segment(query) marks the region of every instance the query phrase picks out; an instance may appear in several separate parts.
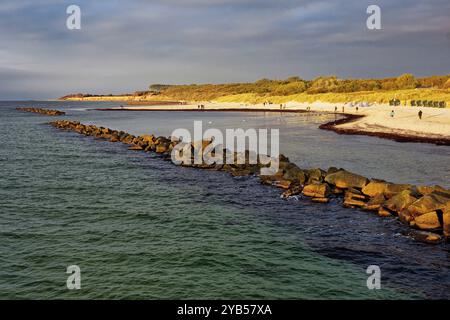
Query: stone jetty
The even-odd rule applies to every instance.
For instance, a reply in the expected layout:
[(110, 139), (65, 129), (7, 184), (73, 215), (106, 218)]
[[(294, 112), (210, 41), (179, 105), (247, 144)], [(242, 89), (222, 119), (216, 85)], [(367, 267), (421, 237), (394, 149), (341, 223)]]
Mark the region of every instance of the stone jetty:
[(55, 110), (40, 108), (29, 107), (25, 108), (16, 108), (17, 110), (27, 112), (36, 113), (49, 116), (60, 116), (65, 115), (65, 112), (57, 110)]
[[(281, 154), (279, 160), (279, 170), (275, 174), (267, 176), (259, 175), (260, 169), (265, 165), (257, 164), (228, 164), (201, 164), (183, 165), (197, 168), (229, 172), (232, 176), (244, 176), (257, 175), (263, 184), (279, 188), (284, 190), (282, 197), (287, 198), (295, 196), (302, 196), (310, 198), (312, 202), (327, 203), (332, 199), (341, 199), (343, 206), (349, 208), (357, 208), (364, 211), (372, 212), (383, 218), (395, 218), (410, 228), (408, 234), (415, 239), (424, 242), (434, 244), (450, 239), (450, 190), (437, 186), (418, 186), (407, 184), (397, 184), (375, 179), (370, 179), (343, 169), (333, 167), (325, 170), (319, 168), (309, 169), (302, 169)], [(166, 159), (171, 159), (171, 153), (173, 149), (179, 142), (166, 137), (157, 137), (153, 135), (135, 136), (128, 133), (67, 120), (62, 120), (49, 123), (54, 127), (75, 132), (84, 135), (107, 140), (113, 142), (119, 142), (129, 145), (130, 150), (149, 152), (154, 152), (161, 155)], [(248, 152), (241, 154), (235, 153), (235, 159), (242, 157), (248, 158)], [(207, 146), (210, 142), (202, 141), (203, 147)]]

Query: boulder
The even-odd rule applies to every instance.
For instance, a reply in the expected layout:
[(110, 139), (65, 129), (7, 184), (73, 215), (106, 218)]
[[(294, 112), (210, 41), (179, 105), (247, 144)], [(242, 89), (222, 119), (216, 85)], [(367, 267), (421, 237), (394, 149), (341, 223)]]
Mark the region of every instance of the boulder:
[(143, 150), (142, 147), (141, 147), (137, 145), (134, 145), (128, 148), (130, 149), (127, 150), (131, 150), (138, 151)]
[(155, 140), (155, 136), (153, 135), (144, 135), (140, 137), (142, 138), (142, 140), (147, 142), (147, 144), (153, 144)]
[(344, 207), (352, 208), (357, 207), (363, 207), (367, 204), (365, 202), (357, 199), (351, 198), (347, 198), (346, 196), (343, 203)]
[(374, 197), (380, 194), (383, 195), (385, 194), (388, 184), (388, 183), (380, 181), (372, 180), (367, 185), (362, 188), (362, 193), (370, 197)]
[(337, 172), (342, 170), (344, 169), (339, 169), (335, 167), (331, 167), (327, 170), (326, 175), (329, 175)]
[[(283, 179), (283, 173), (281, 170), (274, 175), (260, 175), (260, 179), (262, 184), (268, 185), (272, 185), (272, 184), (274, 181)], [(227, 164), (225, 164), (222, 170), (225, 171), (229, 171), (231, 170), (231, 166)]]
[[(225, 171), (228, 171), (231, 175), (235, 177), (248, 176), (254, 173), (254, 171), (251, 166), (241, 165), (232, 165)], [(215, 164), (210, 165), (204, 164), (200, 164), (199, 167), (212, 169), (217, 168)]]
[(446, 238), (450, 239), (450, 204), (449, 204), (442, 210), (443, 214), (443, 232)]
[(412, 231), (409, 233), (409, 237), (410, 236), (416, 240), (419, 241), (430, 244), (437, 244), (441, 242), (443, 238), (439, 235), (431, 232), (421, 231)]
[(292, 183), (291, 181), (285, 180), (278, 180), (273, 182), (273, 186), (284, 189), (289, 189)]
[(399, 193), (391, 198), (385, 202), (384, 207), (390, 210), (391, 211), (399, 213), (408, 207), (418, 199), (413, 196), (412, 195), (410, 190), (406, 190), (400, 193)]
[(336, 195), (340, 195), (344, 193), (344, 191), (346, 190), (335, 187), (332, 187), (331, 190), (332, 193)]
[(438, 193), (432, 192), (424, 196), (410, 205), (407, 209), (409, 213), (413, 216), (420, 216), (427, 213), (439, 210), (445, 207), (447, 203), (450, 203), (450, 199), (443, 196)]
[(168, 152), (169, 148), (169, 145), (166, 143), (159, 143), (156, 147), (155, 151), (160, 154), (163, 153)]
[(384, 193), (385, 197), (389, 199), (398, 194), (404, 191), (412, 190), (413, 186), (409, 184), (387, 184), (386, 189)]
[(446, 190), (442, 187), (437, 185), (433, 186), (418, 186), (417, 189), (418, 192), (423, 195), (427, 195), (435, 191), (444, 191)]
[(116, 135), (111, 135), (110, 141), (114, 143), (119, 142), (120, 140), (118, 136)]
[(302, 191), (302, 187), (300, 186), (295, 186), (288, 189), (288, 190), (283, 193), (281, 197), (284, 198), (288, 198), (292, 196), (299, 195)]
[(329, 196), (330, 192), (330, 188), (328, 184), (324, 183), (315, 183), (317, 184), (312, 184), (306, 185), (303, 189), (302, 193), (306, 196), (314, 198), (325, 198)]
[(348, 188), (358, 188), (360, 189), (366, 186), (369, 181), (368, 179), (362, 176), (343, 170), (330, 174), (325, 177), (325, 181), (339, 188), (347, 189)]
[(433, 211), (435, 212), (430, 212), (422, 215), (416, 218), (411, 223), (411, 225), (423, 230), (432, 230), (437, 229), (441, 227), (441, 224), (438, 217), (437, 212)]
[(399, 211), (398, 216), (400, 221), (406, 224), (410, 225), (414, 218), (407, 210), (404, 210), (400, 212)]
[(364, 207), (366, 204), (366, 197), (359, 192), (358, 190), (354, 189), (350, 189), (345, 192), (345, 195), (343, 205), (346, 207)]
[(317, 169), (310, 169), (306, 171), (308, 177), (307, 184), (320, 183), (323, 181), (323, 177), (324, 173), (320, 168), (315, 168)]
[(302, 185), (305, 183), (306, 177), (306, 176), (303, 170), (302, 170), (296, 165), (292, 163), (289, 163), (284, 169), (284, 176), (283, 174), (284, 179), (291, 181), (298, 184)]
[(134, 138), (134, 136), (128, 134), (122, 137), (124, 138), (121, 139), (121, 143), (122, 142), (126, 144), (131, 144)]
[(367, 202), (365, 206), (363, 208), (364, 210), (373, 211), (379, 211), (382, 207), (386, 200), (383, 194), (377, 194)]
[(392, 215), (393, 214), (389, 211), (381, 207), (378, 210), (378, 216), (383, 217), (391, 217)]

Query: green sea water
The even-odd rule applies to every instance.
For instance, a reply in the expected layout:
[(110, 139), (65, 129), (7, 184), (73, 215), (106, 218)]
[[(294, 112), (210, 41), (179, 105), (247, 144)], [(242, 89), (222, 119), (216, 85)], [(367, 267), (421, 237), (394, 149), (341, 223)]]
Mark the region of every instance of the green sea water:
[[(432, 247), (417, 243), (405, 236), (396, 221), (388, 221), (354, 210), (342, 209), (341, 205), (333, 202), (328, 205), (313, 204), (305, 200), (281, 200), (279, 191), (259, 184), (256, 178), (233, 178), (222, 172), (208, 172), (174, 166), (155, 155), (130, 151), (125, 146), (56, 130), (45, 123), (54, 118), (18, 112), (14, 109), (19, 103), (1, 103), (0, 118), (2, 136), (0, 146), (0, 298), (28, 299), (299, 299), (448, 298), (448, 250), (446, 245)], [(87, 121), (112, 122), (110, 127), (121, 122), (132, 131), (131, 120), (99, 112), (68, 115)], [(382, 290), (368, 290), (366, 269), (370, 264), (380, 265), (382, 272)], [(66, 267), (77, 264), (81, 270), (81, 290), (67, 290)]]

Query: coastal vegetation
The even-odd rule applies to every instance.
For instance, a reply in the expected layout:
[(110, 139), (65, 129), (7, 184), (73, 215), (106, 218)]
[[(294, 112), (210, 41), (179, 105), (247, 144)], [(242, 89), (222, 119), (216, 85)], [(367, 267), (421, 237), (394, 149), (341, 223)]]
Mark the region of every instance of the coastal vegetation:
[[(327, 203), (332, 199), (342, 202), (344, 207), (355, 208), (374, 213), (383, 218), (396, 218), (413, 229), (407, 234), (420, 241), (435, 244), (450, 238), (450, 190), (437, 186), (416, 186), (408, 184), (398, 184), (376, 179), (370, 179), (343, 169), (332, 167), (326, 170), (318, 168), (308, 169), (301, 169), (284, 155), (278, 157), (279, 169), (274, 175), (259, 175), (261, 167), (267, 166), (259, 161), (255, 164), (248, 163), (242, 164), (215, 164), (201, 164), (185, 163), (181, 165), (194, 168), (229, 172), (233, 176), (248, 176), (255, 175), (259, 176), (261, 183), (283, 189), (283, 198), (300, 197), (306, 197), (317, 203)], [(157, 137), (153, 135), (135, 136), (123, 131), (119, 131), (93, 125), (86, 125), (73, 121), (63, 120), (50, 123), (54, 127), (113, 142), (119, 142), (129, 145), (130, 150), (149, 152), (154, 152), (161, 155), (166, 159), (171, 159), (171, 153), (176, 145), (183, 142), (165, 137)], [(235, 159), (249, 156), (248, 151), (241, 154), (235, 153)], [(212, 141), (203, 141), (196, 145), (208, 146)]]
[(410, 74), (404, 74), (397, 77), (380, 79), (341, 79), (336, 76), (322, 76), (312, 80), (306, 80), (296, 76), (281, 80), (263, 79), (250, 83), (205, 84), (175, 85), (156, 84), (150, 85), (148, 91), (136, 91), (135, 93), (115, 96), (111, 95), (99, 96), (88, 94), (81, 94), (69, 95), (62, 98), (67, 100), (78, 99), (85, 100), (117, 98), (121, 97), (125, 100), (149, 101), (154, 100), (208, 101), (250, 103), (255, 104), (267, 102), (284, 103), (292, 101), (310, 103), (316, 101), (339, 103), (340, 102), (356, 102), (387, 103), (394, 98), (404, 101), (419, 100), (445, 101), (450, 105), (450, 75), (436, 76), (417, 78)]

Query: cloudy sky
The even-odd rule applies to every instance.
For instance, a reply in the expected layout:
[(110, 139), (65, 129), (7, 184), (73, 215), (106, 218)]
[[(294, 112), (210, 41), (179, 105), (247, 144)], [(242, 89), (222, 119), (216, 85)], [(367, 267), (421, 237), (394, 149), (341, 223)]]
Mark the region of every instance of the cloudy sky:
[[(194, 0), (39, 0), (0, 0), (0, 99), (33, 99), (54, 98), (73, 92), (106, 93), (119, 93), (146, 89), (150, 83), (205, 83), (251, 81), (263, 78), (284, 78), (295, 75), (308, 79), (321, 75), (335, 74), (340, 77), (385, 77), (410, 72), (418, 76), (450, 73), (450, 0)], [(66, 7), (72, 4), (80, 5), (82, 13), (82, 30), (67, 30), (66, 25)], [(367, 8), (371, 4), (380, 5), (382, 12), (382, 30), (368, 30), (366, 26)]]

